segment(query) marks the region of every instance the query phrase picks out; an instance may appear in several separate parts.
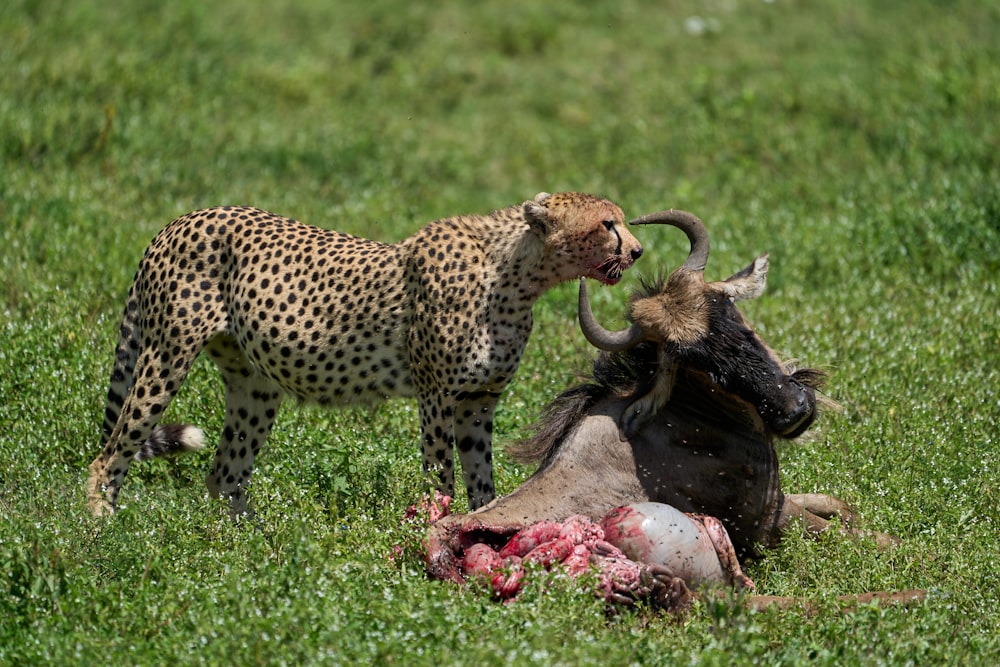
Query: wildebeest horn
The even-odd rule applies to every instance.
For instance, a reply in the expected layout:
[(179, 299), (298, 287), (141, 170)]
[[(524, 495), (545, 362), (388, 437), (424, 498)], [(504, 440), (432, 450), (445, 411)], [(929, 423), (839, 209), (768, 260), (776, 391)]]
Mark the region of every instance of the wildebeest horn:
[(638, 344), (643, 338), (643, 332), (640, 326), (634, 323), (630, 328), (616, 332), (604, 329), (595, 319), (589, 304), (585, 279), (581, 278), (580, 282), (578, 310), (580, 325), (586, 339), (597, 348), (605, 351), (614, 352), (626, 350)]
[(686, 269), (703, 272), (707, 263), (709, 252), (709, 239), (707, 230), (701, 220), (692, 213), (680, 210), (672, 209), (645, 215), (628, 222), (631, 225), (656, 224), (670, 224), (684, 231), (690, 241), (691, 247), (689, 256), (683, 265)]

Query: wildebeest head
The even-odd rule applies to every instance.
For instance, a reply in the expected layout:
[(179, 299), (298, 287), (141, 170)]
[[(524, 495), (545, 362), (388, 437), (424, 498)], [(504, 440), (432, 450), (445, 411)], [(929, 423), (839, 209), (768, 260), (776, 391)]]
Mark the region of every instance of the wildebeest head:
[(657, 375), (648, 392), (635, 401), (623, 417), (621, 425), (626, 436), (632, 435), (669, 400), (674, 383), (676, 370), (681, 366), (701, 371), (721, 389), (753, 405), (769, 430), (779, 437), (793, 438), (804, 432), (816, 417), (816, 389), (822, 384), (823, 374), (810, 368), (791, 373), (755, 332), (735, 305), (736, 300), (756, 298), (764, 291), (769, 264), (767, 255), (762, 255), (741, 271), (724, 281), (706, 282), (703, 276), (709, 253), (708, 233), (700, 219), (686, 211), (670, 210), (643, 216), (629, 224), (669, 224), (684, 230), (691, 243), (691, 250), (685, 263), (664, 280), (644, 285), (643, 291), (633, 296), (630, 306), (631, 327), (619, 332), (607, 331), (596, 322), (589, 305), (585, 284), (581, 279), (579, 309), (581, 327), (588, 341), (599, 349), (611, 352), (627, 350), (644, 341), (657, 344), (660, 356)]

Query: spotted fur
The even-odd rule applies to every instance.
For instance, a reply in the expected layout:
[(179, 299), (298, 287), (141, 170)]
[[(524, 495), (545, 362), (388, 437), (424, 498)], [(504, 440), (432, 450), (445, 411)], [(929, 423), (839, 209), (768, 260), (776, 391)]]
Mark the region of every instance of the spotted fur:
[(491, 455), (492, 421), (497, 400), (515, 372), (532, 327), (531, 305), (544, 291), (561, 282), (583, 276), (614, 284), (643, 250), (624, 225), (623, 211), (610, 201), (579, 193), (540, 194), (532, 200), (485, 215), (461, 216), (434, 221), (403, 241), (391, 245), (314, 227), (255, 208), (214, 208), (194, 212), (172, 221), (150, 244), (139, 266), (127, 300), (107, 401), (101, 452), (89, 467), (88, 500), (94, 514), (111, 512), (131, 462), (201, 445), (200, 430), (184, 425), (158, 426), (159, 419), (201, 351), (205, 351), (219, 368), (225, 385), (225, 421), (207, 485), (212, 494), (229, 499), (234, 515), (248, 512), (246, 495), (255, 458), (266, 439), (285, 395), (326, 406), (377, 402), (394, 395), (418, 397), (424, 468), (437, 474), (441, 491), (453, 495), (456, 443), (471, 507), (479, 507), (494, 497)]

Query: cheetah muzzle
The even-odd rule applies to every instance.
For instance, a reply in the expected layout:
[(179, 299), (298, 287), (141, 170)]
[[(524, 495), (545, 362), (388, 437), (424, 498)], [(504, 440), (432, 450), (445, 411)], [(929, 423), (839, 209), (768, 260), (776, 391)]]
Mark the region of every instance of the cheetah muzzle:
[(234, 517), (248, 512), (247, 493), (254, 462), (286, 395), (327, 406), (371, 403), (395, 396), (418, 397), (424, 469), (436, 475), (439, 490), (454, 495), (454, 449), (456, 444), (471, 508), (477, 508), (494, 498), (491, 434), (495, 405), (517, 368), (532, 327), (532, 305), (542, 293), (561, 282), (585, 276), (613, 285), (643, 251), (625, 226), (622, 210), (610, 201), (581, 193), (540, 194), (532, 200), (485, 215), (458, 216), (432, 222), (398, 244), (385, 244), (311, 226), (255, 208), (213, 208), (194, 212), (174, 220), (155, 237), (141, 260), (127, 300), (108, 393), (100, 455), (91, 463), (87, 499), (95, 515), (114, 511), (117, 496), (131, 462), (201, 447), (202, 431), (189, 425), (157, 425), (201, 350), (216, 363), (224, 382), (226, 407), (221, 439), (206, 482), (211, 493), (229, 500)]

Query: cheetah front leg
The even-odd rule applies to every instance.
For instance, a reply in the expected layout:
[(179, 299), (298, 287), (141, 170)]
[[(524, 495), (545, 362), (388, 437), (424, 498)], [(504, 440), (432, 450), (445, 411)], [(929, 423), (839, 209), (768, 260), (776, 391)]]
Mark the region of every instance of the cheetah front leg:
[(422, 438), (422, 455), (424, 471), (436, 477), (438, 490), (449, 496), (454, 496), (454, 419), (455, 407), (453, 402), (435, 393), (421, 393), (419, 401), (419, 409)]
[(464, 481), (468, 495), (470, 508), (474, 510), (490, 502), (495, 495), (492, 465), (492, 434), (494, 414), (500, 394), (491, 392), (475, 392), (465, 396), (456, 409), (454, 428)]

